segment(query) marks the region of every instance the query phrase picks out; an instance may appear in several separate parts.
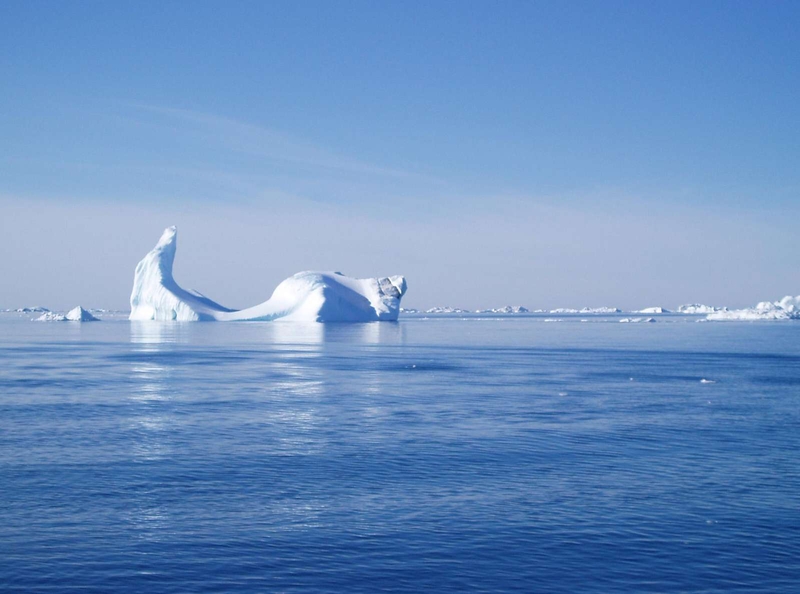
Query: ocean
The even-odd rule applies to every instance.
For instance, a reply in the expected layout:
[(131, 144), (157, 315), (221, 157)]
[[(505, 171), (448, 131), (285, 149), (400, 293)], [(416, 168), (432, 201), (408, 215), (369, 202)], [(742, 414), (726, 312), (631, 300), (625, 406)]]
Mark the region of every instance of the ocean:
[(121, 319), (92, 323), (32, 323), (27, 316), (0, 315), (0, 592), (599, 592), (800, 592), (800, 323), (697, 323), (695, 316), (657, 316), (657, 323), (622, 324), (613, 316), (517, 316), (408, 316), (395, 323), (350, 324), (244, 323), (132, 323)]

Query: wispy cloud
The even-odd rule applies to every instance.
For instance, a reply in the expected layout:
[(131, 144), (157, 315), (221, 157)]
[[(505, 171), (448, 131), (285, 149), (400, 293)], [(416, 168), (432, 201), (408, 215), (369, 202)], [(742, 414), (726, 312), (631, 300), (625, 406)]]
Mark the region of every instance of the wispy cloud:
[(191, 110), (144, 104), (133, 104), (138, 109), (166, 117), (187, 124), (193, 131), (202, 135), (210, 142), (229, 150), (261, 158), (279, 163), (287, 163), (334, 172), (381, 177), (414, 179), (418, 181), (426, 180), (432, 183), (442, 183), (441, 180), (425, 175), (394, 168), (376, 165), (336, 153), (306, 141), (300, 140), (264, 127), (217, 115)]

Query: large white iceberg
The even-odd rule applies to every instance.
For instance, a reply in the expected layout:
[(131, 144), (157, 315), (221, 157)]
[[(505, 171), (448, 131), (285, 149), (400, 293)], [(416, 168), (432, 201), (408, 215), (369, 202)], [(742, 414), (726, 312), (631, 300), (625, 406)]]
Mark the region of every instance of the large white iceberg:
[(737, 321), (780, 320), (800, 319), (800, 295), (795, 297), (787, 296), (778, 301), (772, 302), (764, 302), (758, 303), (755, 307), (736, 310), (723, 310), (712, 313), (707, 316), (707, 320), (720, 321)]
[(227, 308), (195, 291), (188, 291), (178, 286), (173, 277), (173, 264), (176, 252), (177, 230), (174, 226), (166, 229), (155, 247), (137, 264), (131, 296), (131, 320), (224, 321), (268, 321), (278, 319), (300, 321), (335, 322), (365, 322), (397, 319), (401, 299), (408, 288), (403, 276), (365, 279), (349, 278), (337, 272), (300, 272), (280, 283), (269, 300), (253, 307), (238, 311)]

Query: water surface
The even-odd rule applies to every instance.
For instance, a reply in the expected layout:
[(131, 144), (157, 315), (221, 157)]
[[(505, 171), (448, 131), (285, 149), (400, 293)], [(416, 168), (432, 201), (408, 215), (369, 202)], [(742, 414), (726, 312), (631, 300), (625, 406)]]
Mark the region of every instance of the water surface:
[(800, 324), (694, 323), (693, 319), (665, 317), (655, 324), (618, 324), (615, 319), (545, 323), (543, 317), (406, 318), (397, 323), (339, 324), (41, 323), (6, 315), (0, 319), (0, 591), (295, 592), (458, 591), (627, 592), (794, 592), (800, 579)]

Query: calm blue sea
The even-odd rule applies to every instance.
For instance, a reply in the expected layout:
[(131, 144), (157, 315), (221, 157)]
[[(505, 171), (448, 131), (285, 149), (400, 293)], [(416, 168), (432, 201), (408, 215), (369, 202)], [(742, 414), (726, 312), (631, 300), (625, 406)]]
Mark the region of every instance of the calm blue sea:
[(663, 317), (655, 324), (620, 324), (615, 318), (545, 322), (543, 317), (406, 318), (397, 323), (333, 325), (279, 323), (38, 323), (9, 314), (0, 318), (0, 590), (4, 592), (458, 592), (800, 592), (800, 323), (697, 323), (691, 318)]

